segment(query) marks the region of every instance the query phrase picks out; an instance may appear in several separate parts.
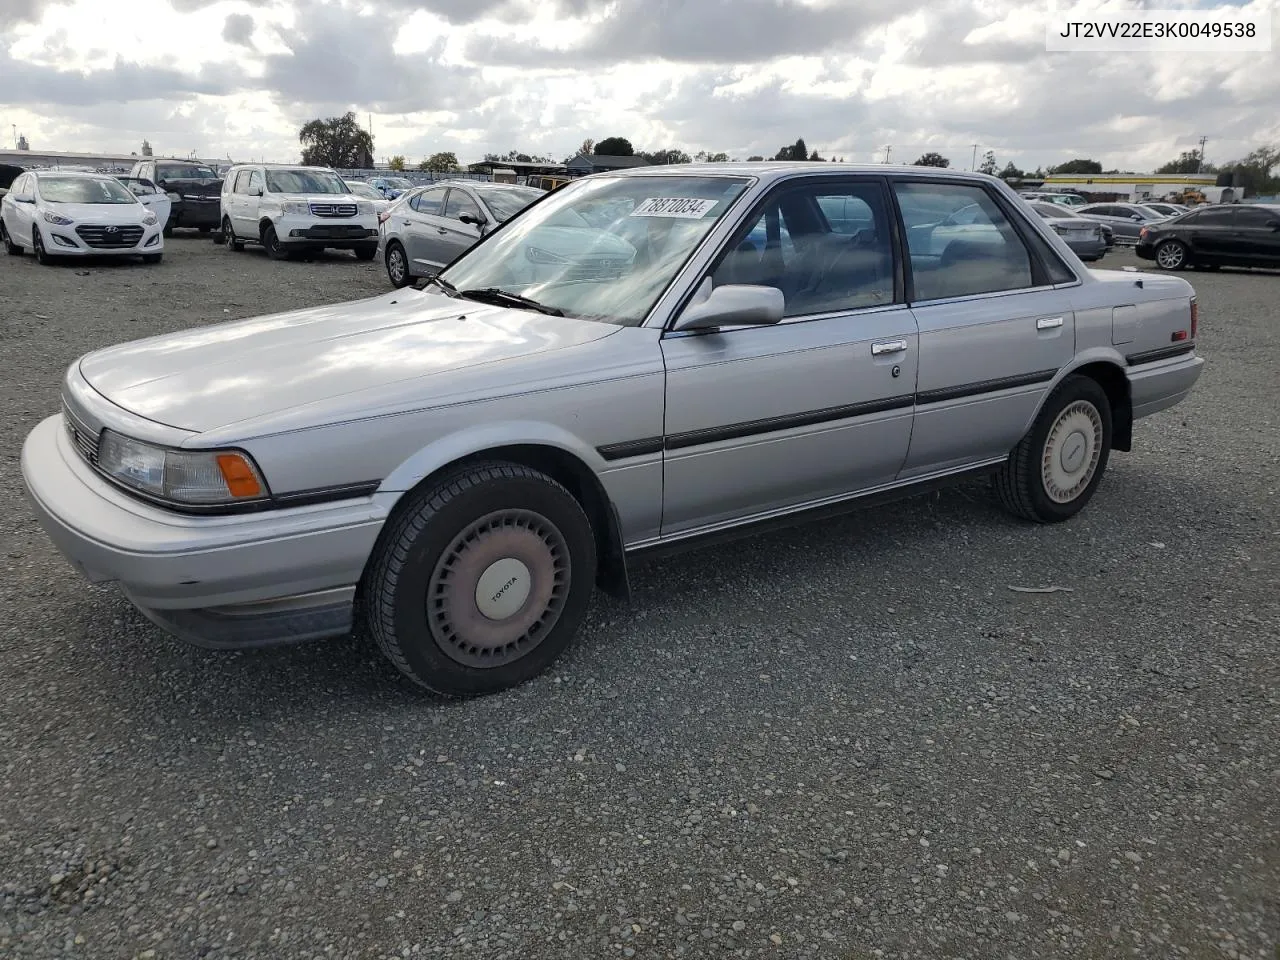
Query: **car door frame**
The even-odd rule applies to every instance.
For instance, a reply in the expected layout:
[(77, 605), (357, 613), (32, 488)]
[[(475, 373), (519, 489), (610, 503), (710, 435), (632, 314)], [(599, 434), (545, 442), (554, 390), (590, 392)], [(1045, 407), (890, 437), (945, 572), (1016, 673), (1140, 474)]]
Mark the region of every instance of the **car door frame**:
[[(1280, 265), (1280, 233), (1265, 226), (1250, 226), (1242, 220), (1247, 213), (1256, 212), (1272, 221), (1280, 221), (1280, 212), (1272, 213), (1255, 204), (1243, 204), (1232, 207), (1232, 219), (1231, 232), (1227, 241), (1227, 253), (1232, 262), (1245, 266), (1267, 266)], [(1274, 254), (1267, 254), (1268, 247), (1274, 249)], [(1262, 252), (1250, 252), (1260, 246)]]
[[(843, 502), (894, 485), (909, 446), (913, 411), (916, 324), (904, 297), (900, 229), (882, 173), (832, 173), (783, 178), (762, 190), (739, 196), (689, 259), (651, 313), (662, 317), (659, 342), (667, 372), (664, 435), (656, 440), (665, 459), (661, 542), (666, 543)], [(782, 193), (814, 186), (837, 190), (844, 184), (873, 185), (881, 194), (892, 264), (892, 302), (792, 316), (768, 326), (727, 326), (714, 331), (675, 331), (671, 327), (737, 243)], [(830, 350), (827, 374), (847, 363), (849, 388), (828, 397), (852, 400), (861, 384), (852, 371), (877, 368), (885, 380), (879, 394), (864, 401), (826, 404), (818, 408), (783, 411), (786, 391), (760, 391), (750, 376), (750, 365), (786, 369), (776, 360)], [(824, 474), (837, 459), (825, 446), (836, 436), (902, 443), (888, 448), (874, 475), (841, 481)], [(709, 514), (689, 493), (706, 487), (691, 475), (711, 470), (728, 482), (754, 480), (753, 468), (766, 478), (754, 488), (738, 490), (729, 510)], [(742, 388), (743, 370), (755, 391), (783, 399), (776, 416), (744, 418), (734, 413), (730, 387)], [(681, 375), (695, 388), (705, 390), (710, 369), (726, 394), (703, 402), (691, 421), (702, 425), (692, 429), (681, 415)], [(808, 458), (823, 461), (796, 483), (797, 467)], [(852, 442), (846, 449), (855, 468), (863, 447)], [(705, 343), (706, 357), (680, 353), (686, 348), (700, 349)], [(725, 412), (711, 415), (704, 408), (717, 402)], [(855, 326), (860, 318), (872, 321), (861, 328)]]
[[(410, 272), (415, 276), (428, 275), (439, 272), (448, 261), (439, 260), (441, 245), (436, 239), (444, 228), (440, 222), (440, 215), (422, 212), (410, 203), (409, 208), (411, 223), (404, 239)], [(444, 209), (450, 189), (448, 185), (431, 184), (413, 198), (415, 202), (434, 191), (441, 190), (440, 211)]]
[[(483, 236), (481, 228), (477, 225), (466, 224), (449, 216), (447, 211), (455, 191), (465, 196), (482, 216), (486, 215), (477, 197), (473, 196), (468, 190), (455, 184), (449, 187), (441, 207), (440, 219), (440, 228), (444, 233), (437, 232), (443, 239), (437, 242), (442, 245), (442, 254), (449, 253), (453, 254), (441, 266), (447, 265), (476, 243)], [(458, 238), (465, 238), (465, 246)]]
[[(916, 318), (919, 332), (919, 362), (911, 445), (899, 479), (914, 481), (948, 471), (980, 468), (1002, 462), (1023, 435), (1059, 372), (1076, 356), (1075, 315), (1062, 291), (1082, 282), (1069, 260), (1059, 257), (1042, 229), (1051, 230), (1038, 214), (1027, 216), (991, 184), (944, 177), (892, 174), (887, 177), (903, 237), (903, 260), (907, 302)], [(1030, 255), (1032, 286), (922, 300), (916, 297), (914, 273), (901, 206), (895, 187), (897, 183), (934, 184), (984, 190)], [(973, 376), (987, 356), (1015, 356), (1010, 361), (990, 363), (987, 376)], [(1056, 280), (1048, 256), (1056, 257), (1063, 276)]]

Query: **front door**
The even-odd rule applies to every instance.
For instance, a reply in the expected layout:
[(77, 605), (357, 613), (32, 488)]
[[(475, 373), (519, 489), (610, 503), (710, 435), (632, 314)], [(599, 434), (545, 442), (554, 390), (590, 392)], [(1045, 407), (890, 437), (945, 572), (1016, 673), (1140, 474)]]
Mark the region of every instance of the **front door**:
[[(1072, 276), (1044, 242), (1032, 254), (1030, 224), (1016, 226), (991, 192), (981, 185), (911, 180), (893, 184), (907, 229), (912, 310), (919, 327), (919, 373), (916, 388), (916, 411), (910, 447), (902, 478), (916, 478), (980, 464), (1006, 456), (1024, 434), (1052, 378), (1075, 355), (1075, 322), (1066, 294), (1051, 286)], [(949, 209), (962, 209), (985, 224), (982, 230), (953, 235), (945, 230)], [(929, 217), (944, 225), (943, 236), (949, 239), (940, 247), (927, 227)]]
[(902, 466), (909, 445), (918, 350), (916, 326), (896, 276), (887, 184), (879, 177), (825, 178), (780, 187), (757, 206), (727, 245), (710, 275), (710, 284), (763, 284), (783, 289), (787, 317), (776, 325), (663, 336), (662, 346), (667, 372), (663, 520), (664, 537), (835, 499), (892, 482)]
[[(446, 264), (474, 245), (480, 237), (480, 229), (478, 224), (482, 217), (479, 206), (464, 190), (454, 187), (449, 190), (442, 216), (442, 233), (438, 233), (441, 239), (441, 256)], [(462, 222), (462, 216), (468, 217), (470, 222)]]

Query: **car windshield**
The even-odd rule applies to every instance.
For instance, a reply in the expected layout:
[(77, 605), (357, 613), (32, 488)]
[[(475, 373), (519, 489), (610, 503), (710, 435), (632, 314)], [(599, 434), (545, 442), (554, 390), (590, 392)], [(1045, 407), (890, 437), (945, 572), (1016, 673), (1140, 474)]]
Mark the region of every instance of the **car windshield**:
[(137, 202), (136, 198), (119, 182), (113, 179), (80, 177), (43, 177), (38, 180), (40, 197), (45, 201), (57, 203), (98, 204), (128, 204)]
[(504, 222), (534, 201), (543, 196), (544, 192), (535, 188), (515, 186), (500, 187), (492, 186), (476, 186), (475, 192), (500, 222)]
[(747, 186), (749, 179), (705, 176), (621, 176), (582, 179), (564, 187), (462, 255), (439, 275), (458, 292), (487, 290), (519, 295), (568, 315), (624, 325), (636, 325), (642, 321), (699, 244)]
[(267, 192), (293, 194), (346, 194), (351, 192), (343, 180), (331, 171), (298, 169), (288, 170), (267, 169), (265, 175)]
[(348, 182), (346, 185), (351, 193), (358, 196), (373, 199), (382, 199), (381, 195), (372, 187), (365, 183), (359, 182)]
[(1035, 209), (1045, 218), (1079, 218), (1079, 214), (1069, 209), (1064, 205), (1039, 203), (1035, 205)]
[(412, 182), (405, 178), (389, 177), (384, 179), (384, 183), (392, 187), (402, 189), (408, 189), (412, 187)]
[(1134, 205), (1133, 209), (1145, 219), (1161, 219), (1165, 218), (1166, 214), (1160, 212), (1150, 207), (1143, 205)]
[(196, 164), (171, 164), (157, 164), (157, 176), (163, 180), (174, 180), (178, 179), (195, 180), (214, 180), (218, 179), (216, 172), (208, 166)]

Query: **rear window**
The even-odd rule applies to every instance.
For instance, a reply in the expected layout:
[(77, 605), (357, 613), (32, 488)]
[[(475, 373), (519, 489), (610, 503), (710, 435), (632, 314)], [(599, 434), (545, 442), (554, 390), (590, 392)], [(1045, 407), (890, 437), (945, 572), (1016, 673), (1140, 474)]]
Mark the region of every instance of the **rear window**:
[(161, 163), (156, 165), (158, 179), (167, 180), (214, 180), (218, 179), (217, 173), (209, 166), (197, 164), (173, 163)]

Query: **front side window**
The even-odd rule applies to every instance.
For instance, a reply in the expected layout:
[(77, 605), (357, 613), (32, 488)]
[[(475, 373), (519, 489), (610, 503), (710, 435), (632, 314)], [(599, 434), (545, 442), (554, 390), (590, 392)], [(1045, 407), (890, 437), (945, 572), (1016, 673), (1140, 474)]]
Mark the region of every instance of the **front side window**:
[(39, 182), (39, 192), (43, 200), (54, 203), (103, 204), (131, 204), (137, 202), (136, 198), (116, 180), (86, 178), (58, 177), (42, 177)]
[(253, 168), (250, 173), (246, 191), (249, 195), (261, 196), (263, 192), (263, 176), (262, 171)]
[(774, 196), (732, 243), (713, 274), (713, 285), (742, 284), (773, 286), (784, 292), (786, 318), (833, 312), (891, 303), (894, 298), (892, 239), (884, 196), (878, 183), (843, 183), (836, 182), (792, 188)]
[(349, 194), (350, 192), (345, 183), (337, 174), (330, 171), (295, 169), (267, 169), (266, 174), (266, 188), (268, 192), (287, 194)]
[(636, 177), (614, 176), (578, 181), (546, 197), (487, 240), (475, 245), (440, 274), (460, 291), (491, 289), (516, 294), (568, 315), (624, 325), (640, 324), (709, 231), (714, 227), (750, 182), (748, 178), (677, 175)]
[(444, 217), (455, 220), (460, 220), (463, 215), (467, 215), (477, 222), (480, 218), (480, 211), (478, 205), (461, 189), (453, 188), (449, 193), (443, 214)]
[(930, 300), (1028, 288), (1033, 285), (1032, 260), (1028, 249), (994, 200), (983, 188), (971, 185), (911, 182), (898, 182), (894, 187), (905, 224), (916, 300)]

